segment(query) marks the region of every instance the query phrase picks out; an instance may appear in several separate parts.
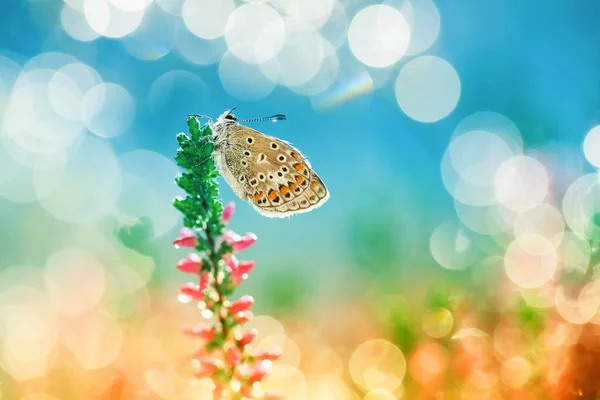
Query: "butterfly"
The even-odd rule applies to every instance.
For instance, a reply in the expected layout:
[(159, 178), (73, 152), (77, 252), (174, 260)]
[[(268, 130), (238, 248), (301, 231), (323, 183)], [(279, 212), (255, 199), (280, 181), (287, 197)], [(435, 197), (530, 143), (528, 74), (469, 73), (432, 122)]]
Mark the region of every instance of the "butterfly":
[(213, 133), (212, 140), (214, 147), (213, 158), (217, 167), (236, 195), (249, 202), (259, 213), (268, 217), (286, 217), (291, 215), (310, 211), (324, 204), (329, 198), (329, 191), (321, 179), (312, 169), (311, 165), (301, 153), (288, 142), (262, 133), (239, 123), (270, 119), (286, 119), (282, 114), (253, 120), (239, 121), (231, 109), (221, 114), (215, 123), (209, 119), (209, 125)]

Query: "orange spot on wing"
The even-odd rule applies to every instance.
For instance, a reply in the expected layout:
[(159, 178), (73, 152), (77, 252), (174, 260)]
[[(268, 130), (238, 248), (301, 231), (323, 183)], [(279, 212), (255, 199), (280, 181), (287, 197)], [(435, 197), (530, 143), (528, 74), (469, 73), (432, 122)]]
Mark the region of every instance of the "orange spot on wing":
[(292, 155), (292, 157), (298, 161), (301, 161), (301, 158), (297, 153), (293, 152)]
[(302, 184), (303, 181), (304, 183), (304, 178), (300, 176), (296, 176), (295, 179), (298, 184)]
[(320, 185), (316, 182), (312, 182), (311, 185), (312, 188), (315, 189)]
[(304, 165), (300, 164), (294, 164), (293, 166), (296, 171), (301, 172), (305, 169)]
[(297, 184), (293, 183), (292, 182), (289, 186), (290, 190), (296, 190), (297, 186), (298, 188)]
[(281, 185), (279, 188), (279, 189), (281, 193), (281, 194), (285, 196), (289, 191), (289, 190), (286, 185)]
[(275, 190), (271, 189), (268, 193), (268, 196), (270, 200), (273, 200), (278, 197), (277, 192)]

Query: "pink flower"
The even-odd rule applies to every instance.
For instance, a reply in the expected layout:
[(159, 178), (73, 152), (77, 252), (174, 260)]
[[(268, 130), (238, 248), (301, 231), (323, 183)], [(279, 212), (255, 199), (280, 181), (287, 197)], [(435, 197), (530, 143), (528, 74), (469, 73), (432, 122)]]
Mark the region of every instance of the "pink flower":
[(236, 314), (235, 315), (235, 320), (240, 324), (242, 324), (252, 319), (254, 315), (253, 314), (251, 311), (247, 310), (246, 311), (242, 311)]
[(242, 355), (238, 347), (231, 347), (227, 352), (227, 361), (230, 366), (234, 367), (240, 364), (241, 363)]
[(229, 307), (230, 312), (233, 314), (239, 314), (239, 313), (247, 310), (251, 307), (254, 302), (254, 298), (252, 296), (248, 295), (244, 295), (239, 299), (233, 302)]
[(200, 272), (201, 262), (201, 258), (196, 254), (191, 254), (178, 262), (177, 267), (180, 271), (187, 273), (192, 273), (196, 274)]
[(210, 280), (210, 276), (209, 272), (205, 271), (204, 271), (200, 273), (199, 286), (199, 290), (203, 293), (205, 292), (208, 287)]
[(274, 347), (273, 349), (266, 351), (260, 353), (255, 356), (256, 361), (261, 361), (265, 360), (274, 361), (278, 359), (281, 356), (282, 352), (281, 348), (277, 347)]
[(238, 269), (239, 263), (239, 262), (235, 256), (236, 255), (231, 254), (227, 254), (223, 259), (230, 269), (232, 273)]
[(209, 377), (215, 374), (220, 368), (221, 361), (217, 359), (212, 357), (207, 357), (200, 358), (199, 360), (201, 364), (200, 370), (195, 373), (194, 375), (199, 378)]
[(262, 363), (257, 363), (254, 367), (249, 377), (249, 378), (250, 383), (254, 383), (260, 381), (266, 376), (267, 372), (265, 368)]
[(178, 238), (172, 243), (176, 248), (183, 247), (196, 247), (198, 243), (198, 239), (195, 233), (190, 229), (185, 227), (180, 230)]
[(215, 338), (216, 334), (216, 330), (212, 327), (208, 327), (202, 324), (192, 328), (184, 328), (183, 333), (187, 335), (204, 339), (209, 341)]
[(237, 268), (232, 271), (232, 278), (236, 287), (245, 279), (247, 278), (249, 272), (253, 269), (255, 265), (255, 261), (242, 261), (237, 263)]
[(257, 329), (253, 329), (244, 334), (239, 341), (238, 340), (240, 346), (243, 347), (251, 343), (256, 337), (258, 333)]
[(242, 275), (246, 275), (253, 269), (255, 265), (255, 261), (240, 261), (237, 270), (238, 273)]
[(235, 210), (235, 203), (231, 202), (224, 207), (222, 214), (222, 221), (225, 225), (229, 222), (233, 215)]
[(201, 286), (195, 284), (191, 282), (189, 282), (179, 287), (179, 292), (184, 295), (190, 297), (194, 300), (199, 300), (197, 301), (203, 300), (204, 296), (204, 290), (201, 290)]
[(256, 235), (252, 233), (248, 233), (242, 236), (239, 235), (230, 230), (228, 230), (222, 235), (221, 240), (226, 241), (232, 246), (234, 252), (238, 252), (243, 250), (251, 246), (257, 239)]

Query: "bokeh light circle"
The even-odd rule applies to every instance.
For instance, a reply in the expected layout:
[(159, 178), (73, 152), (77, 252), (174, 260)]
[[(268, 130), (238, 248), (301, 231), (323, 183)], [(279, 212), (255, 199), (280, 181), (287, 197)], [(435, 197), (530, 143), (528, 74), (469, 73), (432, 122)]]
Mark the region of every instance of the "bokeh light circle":
[(170, 53), (174, 46), (180, 26), (178, 18), (165, 13), (159, 7), (153, 7), (146, 11), (143, 19), (139, 27), (132, 33), (121, 40), (123, 46), (127, 52), (137, 58), (144, 60), (156, 60), (161, 58)]
[(111, 137), (118, 136), (124, 133), (132, 124), (135, 113), (135, 106), (134, 99), (125, 88), (119, 85), (111, 83), (103, 83), (93, 87), (86, 93), (81, 106), (83, 120), (87, 128), (98, 136), (105, 137)]
[(498, 204), (495, 194), (494, 185), (494, 178), (498, 168), (505, 161), (512, 157), (514, 153), (506, 142), (498, 135), (485, 131), (474, 130), (456, 137), (451, 141), (442, 159), (441, 166), (442, 179), (447, 191), (458, 201), (464, 204), (472, 206), (494, 206)]
[(73, 9), (69, 4), (65, 4), (61, 11), (60, 18), (63, 29), (68, 35), (77, 40), (87, 42), (97, 39), (101, 35), (89, 26), (85, 21), (85, 14), (80, 10)]
[(423, 56), (410, 61), (403, 67), (398, 76), (395, 89), (397, 102), (402, 110), (410, 117), (421, 122), (435, 122), (447, 116), (455, 109), (461, 94), (461, 83), (457, 73), (450, 63), (438, 57), (430, 56)]
[[(514, 235), (517, 239), (531, 235), (538, 235), (543, 237), (552, 243), (556, 247), (560, 244), (563, 238), (565, 229), (565, 223), (561, 212), (555, 207), (547, 203), (540, 203), (535, 207), (519, 214), (514, 225)], [(520, 246), (527, 246), (528, 241), (523, 241)]]
[(103, 264), (82, 250), (75, 248), (66, 248), (54, 253), (48, 260), (44, 275), (45, 287), (53, 306), (65, 316), (75, 316), (83, 314), (91, 310), (98, 304), (104, 293), (106, 285), (106, 275)]
[(366, 65), (379, 68), (390, 66), (399, 60), (406, 52), (409, 45), (411, 34), (407, 21), (399, 11), (391, 7), (383, 5), (371, 5), (360, 10), (351, 21), (348, 31), (348, 41), (351, 51), (357, 59)]
[(584, 140), (583, 145), (583, 149), (585, 156), (589, 163), (596, 167), (600, 168), (600, 126), (596, 126), (588, 132)]
[(383, 339), (375, 339), (364, 342), (356, 348), (351, 357), (349, 363), (349, 368), (352, 379), (359, 386), (365, 390), (382, 389), (393, 391), (400, 387), (404, 378), (406, 371), (406, 361), (402, 352), (397, 346)]
[[(506, 274), (514, 283), (523, 288), (533, 288), (541, 286), (550, 280), (556, 270), (558, 262), (558, 257), (553, 243), (541, 236), (533, 235), (529, 235), (530, 244), (524, 247), (522, 245), (523, 239), (513, 241), (507, 248), (504, 258), (504, 263)], [(530, 251), (533, 247), (536, 251)]]
[(517, 211), (525, 211), (533, 208), (540, 204), (545, 198), (549, 189), (549, 176), (544, 166), (534, 158), (525, 156), (515, 156), (501, 164), (494, 178), (494, 183), (495, 193), (499, 202), (509, 209)]
[(264, 74), (273, 81), (282, 85), (293, 87), (305, 84), (315, 77), (321, 68), (324, 59), (326, 55), (326, 48), (332, 48), (321, 37), (318, 33), (312, 32), (308, 32), (293, 36), (287, 39), (285, 44), (276, 57), (260, 65), (260, 67)]
[(40, 204), (55, 217), (68, 222), (90, 222), (102, 217), (113, 211), (115, 202), (121, 188), (121, 172), (115, 156), (112, 150), (105, 142), (93, 137), (87, 137), (66, 164), (52, 169), (34, 171), (33, 180), (35, 192), (39, 199)]
[(441, 338), (449, 334), (453, 327), (454, 320), (451, 312), (444, 308), (427, 311), (424, 315), (422, 321), (422, 327), (425, 333), (431, 337), (436, 338)]
[[(143, 18), (145, 9), (144, 8), (133, 10), (123, 10), (123, 5), (128, 3), (114, 0), (85, 0), (84, 7), (84, 12), (85, 18), (90, 27), (100, 35), (112, 38), (121, 38), (133, 32), (140, 24)], [(119, 8), (114, 4), (119, 4)]]
[(435, 260), (443, 267), (452, 270), (457, 270), (464, 269), (473, 264), (476, 259), (476, 253), (472, 239), (468, 231), (455, 221), (446, 221), (435, 228), (430, 239), (430, 250)]
[(250, 64), (243, 61), (231, 53), (226, 53), (219, 64), (219, 77), (225, 90), (233, 96), (241, 100), (248, 101), (255, 101), (263, 98), (269, 95), (275, 87), (275, 83), (264, 75), (256, 64)]
[(183, 20), (188, 30), (200, 38), (209, 39), (214, 39), (222, 36), (225, 32), (225, 27), (227, 22), (235, 8), (235, 3), (231, 0), (221, 0), (217, 1), (209, 0), (186, 0), (183, 5), (182, 12)]
[(565, 220), (572, 231), (581, 238), (600, 238), (600, 223), (598, 217), (600, 214), (600, 182), (598, 178), (598, 174), (587, 174), (576, 179), (568, 188), (563, 199), (562, 205), (562, 209)]
[(231, 15), (227, 22), (225, 36), (230, 51), (239, 58), (250, 63), (261, 63), (271, 59), (277, 55), (284, 45), (286, 38), (286, 29), (282, 18), (273, 8), (266, 4), (260, 3), (249, 3), (237, 8)]

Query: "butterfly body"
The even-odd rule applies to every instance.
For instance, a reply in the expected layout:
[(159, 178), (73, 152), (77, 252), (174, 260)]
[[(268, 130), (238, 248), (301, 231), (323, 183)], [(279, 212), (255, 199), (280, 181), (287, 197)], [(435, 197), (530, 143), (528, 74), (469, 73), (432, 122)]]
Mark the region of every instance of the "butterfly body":
[(259, 213), (271, 217), (284, 217), (313, 210), (323, 204), (329, 197), (329, 193), (324, 183), (312, 169), (310, 164), (298, 150), (285, 141), (262, 133), (238, 123), (236, 117), (229, 111), (225, 111), (215, 123), (209, 121), (213, 134), (214, 151), (213, 155), (216, 165), (229, 185), (239, 197), (250, 202)]

